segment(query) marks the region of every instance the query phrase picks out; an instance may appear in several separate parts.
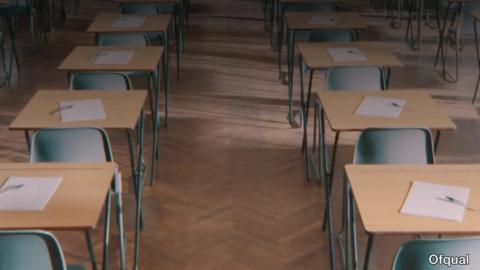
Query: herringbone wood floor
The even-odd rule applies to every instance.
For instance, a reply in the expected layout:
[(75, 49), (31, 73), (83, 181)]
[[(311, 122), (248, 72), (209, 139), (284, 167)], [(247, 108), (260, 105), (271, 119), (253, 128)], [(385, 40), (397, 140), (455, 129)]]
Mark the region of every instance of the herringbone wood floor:
[[(161, 129), (160, 152), (156, 185), (145, 189), (144, 202), (145, 227), (141, 242), (141, 269), (229, 269), (248, 270), (327, 269), (328, 263), (325, 234), (320, 230), (323, 212), (323, 188), (320, 184), (306, 182), (299, 150), (300, 130), (290, 127), (285, 118), (287, 90), (276, 78), (276, 53), (270, 50), (268, 34), (264, 32), (259, 0), (193, 0), (182, 71), (182, 82), (172, 84), (172, 116), (169, 129)], [(368, 18), (371, 28), (360, 36), (362, 40), (383, 40), (391, 44), (395, 53), (404, 62), (404, 67), (392, 69), (391, 88), (425, 87), (446, 109), (458, 126), (458, 131), (443, 134), (437, 161), (466, 163), (480, 160), (476, 134), (480, 131), (477, 109), (468, 104), (477, 72), (471, 43), (462, 54), (462, 74), (458, 84), (449, 84), (442, 81), (438, 72), (432, 68), (435, 46), (435, 33), (427, 29), (425, 47), (419, 52), (409, 51), (403, 41), (403, 30), (392, 30), (380, 13), (375, 13), (361, 3), (355, 7)], [(84, 32), (90, 21), (100, 12), (115, 12), (115, 6), (109, 1), (84, 0), (68, 24), (49, 35), (49, 39), (38, 54), (32, 55), (28, 48), (27, 30), (23, 28), (20, 38), (22, 68), (11, 91), (2, 90), (0, 102), (0, 156), (3, 161), (27, 161), (27, 151), (22, 133), (9, 131), (6, 127), (38, 88), (65, 88), (65, 74), (56, 71), (56, 67), (74, 46), (93, 43), (93, 36)], [(389, 269), (394, 252), (402, 242), (411, 237), (379, 237), (372, 256), (372, 269)], [(87, 262), (83, 233), (57, 232), (69, 262)], [(132, 260), (133, 224), (133, 195), (127, 178), (125, 195), (129, 266)], [(130, 175), (124, 135), (111, 133), (115, 158), (121, 165), (125, 176)], [(350, 160), (356, 134), (344, 134), (341, 141), (336, 183), (342, 179), (341, 166)], [(334, 192), (335, 225), (338, 229), (340, 208), (340, 185), (336, 184)], [(101, 255), (101, 233), (98, 229), (94, 235), (97, 257)], [(116, 239), (114, 234), (111, 257), (113, 269), (117, 269)], [(360, 227), (360, 250), (363, 255), (365, 240)], [(315, 87), (322, 87), (322, 78), (316, 78)], [(135, 83), (138, 88), (144, 87), (141, 82)]]

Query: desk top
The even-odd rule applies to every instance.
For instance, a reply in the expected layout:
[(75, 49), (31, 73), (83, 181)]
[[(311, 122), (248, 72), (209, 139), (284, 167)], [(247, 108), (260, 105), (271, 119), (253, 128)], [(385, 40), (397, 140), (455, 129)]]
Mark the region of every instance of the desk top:
[(0, 163), (0, 183), (2, 183), (10, 176), (61, 176), (63, 179), (60, 185), (45, 207), (43, 211), (0, 211), (0, 230), (23, 229), (70, 230), (89, 230), (95, 228), (104, 205), (106, 195), (110, 187), (115, 169), (117, 165), (112, 163)]
[[(57, 69), (61, 71), (131, 71), (154, 72), (157, 70), (157, 65), (161, 62), (164, 49), (163, 47), (154, 46), (146, 47), (108, 47), (86, 46), (77, 46), (72, 51), (64, 60)], [(106, 51), (134, 51), (134, 54), (131, 60), (128, 64), (94, 64), (95, 56), (100, 54)]]
[[(436, 130), (453, 130), (457, 127), (448, 116), (436, 102), (423, 90), (408, 90), (366, 91), (345, 91), (337, 92), (321, 90), (317, 93), (328, 121), (333, 131), (360, 131), (370, 127), (385, 128), (412, 127), (424, 127)], [(398, 119), (381, 117), (355, 115), (355, 111), (361, 103), (364, 96), (378, 96), (405, 99), (406, 103)]]
[(114, 2), (122, 4), (135, 3), (175, 3), (179, 1), (180, 0), (114, 0)]
[[(398, 58), (393, 54), (388, 44), (381, 42), (311, 42), (302, 42), (297, 43), (297, 47), (304, 61), (310, 69), (321, 69), (345, 66), (386, 66), (390, 67), (397, 66), (402, 66), (402, 64)], [(367, 59), (366, 61), (335, 61), (330, 55), (327, 50), (329, 48), (357, 48), (364, 54)]]
[[(350, 29), (355, 30), (367, 30), (367, 21), (357, 13), (353, 12), (286, 12), (286, 18), (287, 24), (289, 29), (298, 30), (319, 30), (326, 29), (330, 30), (334, 29), (341, 30), (346, 30)], [(318, 24), (309, 23), (311, 19), (315, 17), (334, 17), (338, 20), (333, 24)]]
[[(39, 90), (32, 98), (10, 125), (8, 129), (17, 130), (34, 130), (44, 128), (88, 127), (96, 127), (108, 129), (134, 129), (141, 111), (143, 108), (147, 95), (147, 91), (143, 90), (127, 91), (117, 91), (69, 90)], [(51, 112), (57, 110), (60, 101), (67, 101), (87, 99), (92, 99), (95, 98), (101, 98), (107, 119), (98, 120), (63, 122), (60, 119), (60, 115), (52, 115)]]
[(330, 3), (334, 3), (343, 2), (343, 0), (279, 0), (280, 4), (296, 4), (312, 2), (319, 2)]
[(471, 187), (468, 206), (476, 208), (480, 206), (480, 165), (445, 165), (347, 165), (346, 170), (361, 218), (366, 230), (371, 233), (380, 234), (463, 234), (480, 233), (480, 212), (466, 210), (463, 222), (459, 222), (425, 217), (401, 214), (400, 210), (409, 191), (412, 181), (417, 180), (434, 183), (466, 187)]
[[(170, 23), (171, 19), (171, 14), (149, 15), (133, 15), (111, 14), (102, 14), (97, 16), (87, 30), (87, 32), (92, 33), (113, 33), (138, 32), (142, 33), (147, 32), (166, 32)], [(145, 18), (143, 24), (137, 27), (113, 27), (113, 25), (119, 18), (123, 18), (126, 17), (131, 17), (136, 18), (138, 17)]]

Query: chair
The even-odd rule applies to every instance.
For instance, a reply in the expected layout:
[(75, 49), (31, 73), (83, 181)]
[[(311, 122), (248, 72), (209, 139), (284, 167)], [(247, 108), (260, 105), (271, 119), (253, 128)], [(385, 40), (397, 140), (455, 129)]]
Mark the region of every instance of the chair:
[(315, 31), (311, 31), (308, 41), (309, 42), (352, 42), (356, 40), (356, 35), (353, 31), (349, 30), (313, 30)]
[[(409, 241), (401, 246), (397, 252), (393, 263), (392, 270), (424, 270), (457, 269), (471, 270), (480, 269), (480, 264), (478, 259), (480, 256), (480, 238), (477, 237), (473, 238), (438, 239), (420, 239)], [(462, 256), (465, 260), (468, 253), (469, 263), (468, 265), (437, 265), (438, 257), (441, 254), (445, 256)]]
[(331, 91), (354, 90), (364, 91), (369, 90), (382, 90), (386, 89), (386, 82), (384, 74), (383, 69), (379, 67), (369, 66), (362, 66), (360, 67), (338, 67), (330, 69), (326, 77), (325, 86), (325, 90)]
[[(31, 141), (30, 162), (100, 162), (112, 162), (113, 158), (109, 140), (107, 134), (103, 129), (97, 128), (63, 128), (59, 129), (40, 129), (33, 134)], [(104, 230), (106, 233), (109, 229), (109, 220), (111, 208), (111, 198), (112, 192), (108, 192), (106, 198)], [(96, 263), (91, 236), (89, 231), (85, 231), (85, 235), (89, 254), (93, 269), (96, 269)], [(123, 223), (120, 215), (122, 208), (120, 194), (117, 193), (116, 187), (112, 187), (116, 192), (117, 222), (120, 231), (123, 232)], [(120, 234), (120, 250), (122, 263), (124, 261), (124, 235)], [(108, 244), (107, 233), (104, 237), (104, 245)]]
[(96, 40), (96, 44), (99, 46), (118, 46), (139, 47), (146, 47), (150, 46), (150, 40), (148, 36), (144, 33), (102, 33), (97, 35)]
[[(421, 128), (371, 128), (363, 130), (358, 138), (356, 143), (353, 161), (354, 164), (435, 164), (435, 158), (432, 135), (429, 129)], [(344, 197), (343, 213), (344, 217), (341, 231), (338, 236), (339, 241), (343, 237), (345, 222), (349, 210), (352, 217), (354, 214), (354, 205), (350, 198), (350, 188), (346, 179), (344, 181)], [(365, 258), (365, 264), (364, 269), (368, 269), (369, 261), (374, 238), (374, 234), (368, 234), (368, 240)], [(410, 270), (412, 268), (405, 268)]]
[(61, 247), (58, 241), (51, 233), (44, 231), (0, 231), (0, 270), (22, 270), (26, 269), (47, 270), (64, 270), (76, 268), (77, 270), (84, 269), (83, 266), (77, 265), (70, 265), (67, 267)]
[(69, 88), (72, 90), (132, 90), (133, 88), (128, 76), (122, 73), (114, 73), (92, 72), (81, 72), (79, 73), (75, 73), (71, 76), (70, 80), (70, 84)]
[[(459, 5), (460, 11), (459, 19), (455, 21), (455, 24), (447, 30), (446, 36), (445, 53), (444, 57), (446, 61), (442, 61), (443, 68), (444, 74), (445, 79), (449, 79), (446, 76), (451, 77), (451, 82), (457, 82), (459, 74), (459, 52), (463, 49), (464, 45), (465, 39), (474, 39), (474, 33), (473, 24), (474, 18), (470, 13), (476, 10), (480, 10), (480, 3), (476, 2), (466, 2)], [(455, 53), (454, 58), (455, 56), (455, 73), (453, 77), (446, 71), (447, 65), (449, 47), (450, 48), (454, 49)], [(437, 51), (435, 63), (436, 64), (441, 53)]]
[[(120, 6), (120, 13), (123, 14), (129, 14), (129, 15), (133, 14), (152, 15), (156, 15), (164, 13), (173, 13), (174, 9), (173, 4), (167, 3), (163, 4), (124, 4)], [(150, 41), (159, 40), (162, 46), (165, 42), (165, 39), (162, 33), (145, 33), (149, 40)]]

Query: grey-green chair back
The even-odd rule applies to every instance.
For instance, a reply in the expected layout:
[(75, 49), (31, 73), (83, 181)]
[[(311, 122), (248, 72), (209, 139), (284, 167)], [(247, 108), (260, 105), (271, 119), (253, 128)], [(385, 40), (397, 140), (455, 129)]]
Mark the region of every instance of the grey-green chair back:
[(92, 72), (82, 72), (78, 73), (75, 73), (71, 76), (70, 81), (70, 86), (69, 86), (71, 90), (129, 90), (133, 89), (132, 85), (127, 75), (120, 73), (114, 73)]
[(355, 41), (355, 34), (353, 31), (347, 30), (313, 30), (315, 31), (311, 31), (308, 41), (311, 42), (351, 42)]
[[(453, 269), (462, 270), (476, 270), (480, 269), (480, 238), (474, 238), (439, 239), (421, 239), (409, 241), (401, 246), (397, 252), (393, 263), (392, 270), (449, 270)], [(468, 265), (451, 265), (451, 266), (438, 264), (440, 255), (447, 256), (463, 256), (466, 262), (466, 256), (468, 253)], [(457, 263), (460, 262), (460, 257), (457, 257), (458, 261)], [(450, 259), (451, 263), (454, 259)]]
[(107, 134), (103, 129), (97, 128), (61, 128), (59, 129), (40, 129), (33, 134), (31, 145), (30, 158), (30, 162), (94, 162), (109, 162), (113, 160), (110, 144)]
[(385, 81), (382, 67), (368, 66), (356, 66), (354, 67), (338, 67), (330, 69), (327, 74), (325, 85), (325, 90), (334, 91), (351, 90), (366, 91), (385, 90)]
[(423, 128), (371, 128), (363, 130), (358, 138), (355, 149), (354, 156), (354, 164), (432, 164), (435, 162), (434, 151), (432, 140), (432, 136), (430, 130)]
[(472, 38), (474, 37), (474, 33), (473, 24), (474, 18), (471, 14), (471, 12), (475, 11), (480, 10), (480, 3), (478, 2), (468, 2), (468, 1), (463, 4), (463, 7), (460, 16), (458, 28), (458, 34), (460, 38)]
[(120, 13), (123, 14), (135, 14), (152, 15), (156, 15), (160, 13), (160, 9), (159, 11), (157, 4), (122, 4), (120, 7)]
[(297, 5), (297, 11), (302, 12), (329, 12), (334, 10), (334, 5), (330, 2), (305, 2)]
[(145, 47), (150, 46), (150, 39), (146, 34), (142, 33), (103, 33), (98, 35), (97, 34), (96, 42), (98, 46), (113, 46), (111, 47), (117, 46), (140, 47)]
[(52, 234), (44, 231), (0, 231), (0, 270), (24, 270), (28, 269), (43, 270), (65, 270), (67, 269), (62, 251), (59, 243)]

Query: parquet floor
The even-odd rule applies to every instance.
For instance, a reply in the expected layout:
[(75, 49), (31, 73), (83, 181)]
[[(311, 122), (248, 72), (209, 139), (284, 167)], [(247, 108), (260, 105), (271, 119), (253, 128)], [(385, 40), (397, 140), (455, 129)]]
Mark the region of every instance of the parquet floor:
[[(141, 241), (141, 269), (184, 270), (223, 269), (236, 270), (253, 270), (328, 269), (328, 259), (325, 234), (321, 230), (323, 211), (323, 187), (316, 183), (306, 182), (299, 147), (301, 131), (287, 124), (287, 88), (277, 80), (276, 53), (270, 49), (268, 34), (264, 32), (260, 0), (193, 0), (182, 71), (182, 81), (173, 83), (171, 125), (161, 130), (160, 149), (156, 186), (146, 186), (144, 197), (144, 214), (145, 226)], [(441, 162), (471, 163), (480, 161), (477, 135), (480, 130), (478, 108), (469, 104), (477, 71), (472, 44), (468, 43), (462, 57), (460, 82), (453, 84), (445, 83), (432, 65), (435, 51), (435, 32), (426, 29), (426, 40), (421, 51), (411, 52), (403, 41), (403, 30), (392, 30), (382, 15), (357, 2), (355, 10), (362, 11), (369, 21), (370, 29), (361, 35), (361, 40), (382, 40), (390, 44), (405, 66), (392, 69), (391, 89), (423, 87), (436, 98), (458, 125), (458, 131), (445, 133), (442, 137), (437, 160)], [(8, 131), (8, 125), (37, 89), (65, 88), (65, 74), (55, 70), (74, 45), (93, 44), (93, 36), (84, 32), (90, 21), (100, 12), (115, 12), (115, 5), (108, 1), (84, 0), (78, 11), (67, 24), (49, 35), (49, 39), (38, 54), (33, 55), (28, 48), (28, 32), (22, 28), (20, 39), (22, 69), (14, 82), (12, 90), (2, 90), (0, 94), (0, 157), (2, 161), (28, 161), (23, 133)], [(411, 237), (379, 237), (373, 251), (371, 270), (389, 269), (395, 249)], [(83, 234), (74, 232), (57, 232), (69, 262), (83, 262), (88, 266)], [(134, 205), (130, 178), (125, 183), (126, 222), (128, 234), (128, 263), (132, 262)], [(111, 133), (115, 160), (120, 163), (125, 176), (130, 175), (127, 152), (123, 134)], [(344, 134), (341, 139), (337, 171), (342, 172), (341, 166), (351, 160), (356, 134)], [(334, 199), (335, 223), (338, 229), (340, 209), (340, 181), (343, 176), (339, 173), (335, 181)], [(101, 231), (94, 232), (97, 256), (101, 255)], [(359, 227), (361, 255), (366, 244), (362, 231)], [(116, 253), (111, 252), (112, 268), (117, 270)], [(315, 80), (314, 87), (322, 88), (322, 77)], [(112, 249), (116, 251), (117, 243), (114, 229)], [(332, 143), (331, 133), (327, 142)]]

